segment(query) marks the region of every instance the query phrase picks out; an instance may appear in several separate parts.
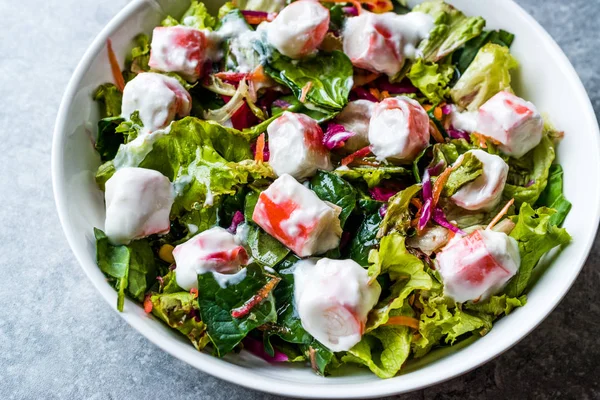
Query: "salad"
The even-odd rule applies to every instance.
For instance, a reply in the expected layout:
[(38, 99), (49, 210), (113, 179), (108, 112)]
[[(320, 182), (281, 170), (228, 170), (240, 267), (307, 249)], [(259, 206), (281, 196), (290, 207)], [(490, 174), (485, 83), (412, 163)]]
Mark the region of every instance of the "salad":
[(572, 240), (562, 225), (571, 205), (563, 194), (563, 170), (555, 161), (555, 148), (562, 136), (532, 103), (516, 95), (511, 87), (511, 71), (519, 66), (510, 52), (512, 33), (485, 29), (485, 19), (468, 16), (442, 1), (427, 1), (411, 9), (390, 0), (322, 1), (239, 0), (222, 6), (215, 17), (197, 0), (180, 19), (169, 16), (149, 36), (138, 35), (123, 69), (107, 43), (114, 82), (101, 85), (93, 94), (102, 111), (95, 146), (103, 163), (96, 173), (97, 184), (105, 192), (106, 218), (103, 230), (95, 229), (98, 265), (118, 293), (118, 310), (123, 310), (125, 296), (139, 302), (147, 312), (188, 338), (198, 351), (208, 351), (219, 357), (245, 349), (271, 363), (301, 363), (326, 376), (346, 364), (361, 364), (383, 379), (397, 375), (407, 360), (421, 358), (433, 349), (487, 334), (497, 319), (526, 304), (526, 293), (543, 267), (537, 265), (545, 253)]

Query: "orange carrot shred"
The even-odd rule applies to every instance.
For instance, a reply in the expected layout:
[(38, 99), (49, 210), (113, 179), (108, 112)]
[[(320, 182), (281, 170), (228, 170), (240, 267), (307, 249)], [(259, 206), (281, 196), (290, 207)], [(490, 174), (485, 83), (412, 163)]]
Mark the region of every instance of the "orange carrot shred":
[(434, 109), (434, 116), (437, 120), (441, 120), (443, 115), (441, 107), (440, 108), (439, 106)]
[(433, 186), (432, 195), (432, 203), (431, 208), (434, 209), (437, 204), (444, 186), (449, 176), (453, 169), (452, 167), (448, 167), (442, 172), (436, 180)]
[(353, 162), (355, 158), (361, 158), (366, 156), (371, 153), (371, 147), (367, 146), (347, 156), (341, 160), (341, 165), (346, 166)]
[(415, 318), (404, 316), (393, 316), (388, 318), (388, 321), (383, 325), (396, 325), (407, 326), (414, 329), (418, 329), (419, 327), (419, 322), (420, 321)]
[(389, 92), (387, 91), (382, 91), (381, 94), (382, 99), (389, 98), (390, 96)]
[(438, 143), (444, 143), (445, 141), (443, 137), (437, 127), (434, 122), (430, 120), (430, 133)]
[(115, 85), (120, 92), (123, 92), (125, 85), (124, 79), (120, 68), (115, 54), (112, 48), (112, 43), (110, 39), (107, 39), (106, 45), (107, 47), (108, 56), (111, 68), (112, 73), (115, 83)]
[(514, 198), (512, 198), (500, 211), (492, 220), (488, 225), (486, 228), (488, 230), (493, 228), (504, 216), (508, 211), (510, 207), (514, 202)]
[(147, 295), (144, 300), (143, 305), (145, 313), (149, 314), (150, 313), (151, 313), (153, 308), (153, 304), (151, 300), (151, 296), (149, 295)]
[(429, 111), (433, 106), (431, 104), (427, 104), (422, 107), (426, 110), (424, 111)]
[(258, 162), (263, 162), (264, 160), (265, 139), (265, 132), (261, 133), (257, 139), (256, 144), (255, 161)]
[(379, 100), (381, 100), (381, 94), (379, 90), (375, 88), (370, 88), (369, 91), (373, 96)]
[(354, 75), (354, 81), (353, 88), (354, 88), (365, 85), (372, 82), (378, 78), (379, 78), (380, 74), (375, 73), (371, 73), (367, 75), (362, 75), (358, 74)]
[(306, 99), (308, 92), (309, 92), (313, 85), (312, 81), (309, 81), (302, 89), (301, 91), (300, 102), (303, 103), (307, 100)]
[(191, 288), (190, 291), (190, 293), (194, 299), (198, 297), (198, 289), (196, 288)]

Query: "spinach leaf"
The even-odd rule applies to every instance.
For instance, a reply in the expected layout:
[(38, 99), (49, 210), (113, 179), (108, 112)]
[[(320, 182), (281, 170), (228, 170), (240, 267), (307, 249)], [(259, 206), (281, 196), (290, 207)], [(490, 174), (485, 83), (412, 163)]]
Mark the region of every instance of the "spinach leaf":
[(339, 216), (341, 226), (343, 227), (346, 220), (356, 206), (357, 194), (354, 188), (347, 181), (332, 173), (324, 171), (318, 171), (310, 181), (310, 189), (313, 190), (320, 199), (338, 205), (342, 210)]
[(265, 273), (261, 267), (256, 264), (251, 264), (221, 286), (220, 282), (216, 280), (212, 272), (205, 273), (198, 275), (198, 302), (201, 319), (206, 325), (208, 334), (218, 356), (221, 357), (233, 350), (250, 331), (266, 323), (275, 322), (277, 317), (274, 298), (272, 292), (261, 302), (252, 308), (249, 313), (238, 318), (232, 317), (232, 310), (247, 303), (273, 278)]
[(561, 166), (557, 164), (551, 164), (549, 171), (548, 184), (536, 202), (536, 206), (546, 206), (556, 210), (557, 212), (550, 217), (550, 225), (561, 226), (570, 210), (572, 205), (565, 197), (563, 193), (563, 170)]
[(289, 249), (276, 239), (269, 235), (262, 229), (253, 223), (248, 223), (248, 230), (247, 243), (251, 251), (253, 258), (260, 264), (264, 266), (273, 267), (286, 257), (290, 251)]
[(377, 235), (382, 218), (379, 212), (379, 207), (376, 210), (365, 215), (365, 217), (360, 225), (356, 234), (352, 239), (349, 245), (348, 256), (362, 266), (367, 266), (369, 253), (379, 242)]

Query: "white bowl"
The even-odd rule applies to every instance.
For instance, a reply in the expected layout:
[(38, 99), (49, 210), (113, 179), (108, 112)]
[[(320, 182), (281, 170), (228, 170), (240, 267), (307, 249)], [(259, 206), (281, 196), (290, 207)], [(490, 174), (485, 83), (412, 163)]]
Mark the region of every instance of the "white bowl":
[[(324, 378), (316, 376), (310, 369), (284, 365), (271, 365), (244, 352), (221, 359), (196, 351), (186, 340), (153, 318), (146, 315), (140, 306), (128, 300), (121, 316), (132, 326), (165, 351), (207, 373), (243, 386), (283, 395), (318, 398), (366, 398), (406, 392), (444, 381), (477, 367), (509, 349), (539, 324), (554, 308), (566, 293), (579, 273), (592, 246), (600, 216), (600, 186), (596, 183), (600, 173), (600, 134), (591, 104), (581, 83), (569, 61), (553, 40), (528, 14), (511, 0), (456, 0), (450, 2), (468, 14), (484, 16), (490, 28), (503, 28), (517, 35), (511, 50), (521, 64), (515, 80), (518, 93), (546, 113), (557, 128), (565, 131), (565, 137), (558, 149), (558, 155), (565, 172), (565, 195), (574, 204), (565, 224), (574, 241), (552, 260), (552, 266), (542, 275), (528, 296), (527, 304), (496, 323), (489, 334), (469, 344), (435, 352), (422, 362), (409, 364), (402, 374), (392, 379), (380, 380), (366, 370), (350, 369), (348, 375)], [(66, 90), (58, 115), (53, 139), (52, 172), (55, 198), (61, 222), (69, 243), (83, 269), (96, 287), (114, 309), (116, 302), (116, 294), (96, 265), (93, 226), (103, 227), (104, 213), (103, 196), (95, 185), (93, 177), (100, 162), (89, 136), (95, 134), (99, 111), (91, 96), (97, 85), (112, 80), (105, 45), (109, 36), (119, 60), (123, 60), (131, 47), (131, 39), (140, 32), (149, 33), (167, 13), (179, 17), (190, 1), (158, 0), (134, 0), (117, 15), (97, 37), (80, 62)], [(208, 0), (207, 4), (214, 12), (221, 2)]]

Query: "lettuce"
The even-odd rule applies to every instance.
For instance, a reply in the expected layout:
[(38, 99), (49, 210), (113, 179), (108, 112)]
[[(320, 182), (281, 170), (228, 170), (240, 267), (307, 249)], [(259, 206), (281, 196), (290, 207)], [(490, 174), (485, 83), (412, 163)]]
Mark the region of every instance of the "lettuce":
[(170, 327), (178, 331), (189, 339), (197, 350), (202, 350), (210, 341), (206, 332), (206, 328), (203, 322), (195, 318), (198, 307), (197, 303), (190, 292), (181, 291), (183, 292), (172, 293), (154, 294), (149, 298), (152, 303), (152, 314), (160, 319)]
[(102, 230), (94, 228), (94, 233), (96, 241), (96, 253), (97, 263), (102, 272), (107, 276), (109, 280), (114, 286), (118, 293), (117, 307), (119, 311), (123, 311), (124, 299), (126, 293), (135, 300), (142, 301), (147, 290), (154, 282), (158, 273), (157, 265), (151, 247), (147, 240), (137, 240), (132, 242), (128, 245), (123, 245), (115, 246), (111, 244), (108, 238)]
[(99, 154), (103, 162), (114, 159), (121, 144), (125, 143), (125, 138), (123, 132), (116, 131), (124, 120), (119, 117), (107, 117), (109, 118), (104, 118), (98, 121), (98, 136), (95, 145), (95, 147)]
[(205, 273), (198, 275), (198, 302), (201, 319), (206, 325), (208, 335), (215, 349), (216, 354), (221, 357), (233, 350), (250, 331), (262, 325), (276, 321), (277, 316), (273, 294), (269, 293), (263, 301), (251, 308), (249, 313), (237, 318), (232, 316), (232, 310), (247, 303), (273, 278), (264, 272), (262, 268), (255, 264), (250, 264), (235, 276), (230, 276), (230, 280), (223, 283), (216, 280), (212, 272)]
[(412, 217), (409, 208), (411, 199), (416, 196), (421, 189), (421, 184), (417, 184), (411, 186), (396, 194), (388, 201), (388, 208), (379, 229), (377, 236), (382, 237), (393, 232), (398, 232), (403, 235), (405, 235), (409, 229)]
[(278, 12), (282, 10), (288, 3), (284, 0), (237, 0), (236, 3), (237, 7), (242, 10), (248, 10), (270, 12)]
[(150, 71), (148, 63), (150, 58), (150, 38), (145, 34), (138, 34), (134, 39), (135, 46), (132, 49), (130, 54), (127, 58), (125, 64), (125, 70), (122, 72), (126, 83), (133, 79), (138, 73)]
[(273, 50), (270, 58), (265, 66), (265, 73), (279, 83), (288, 87), (301, 102), (303, 89), (310, 85), (310, 89), (306, 92), (304, 105), (311, 109), (325, 112), (332, 111), (339, 111), (347, 104), (349, 94), (353, 84), (353, 67), (349, 58), (342, 51), (334, 51), (330, 53), (318, 53), (317, 55), (299, 60), (293, 60)]
[(515, 297), (521, 295), (528, 286), (531, 280), (533, 271), (536, 266), (543, 255), (555, 247), (565, 245), (571, 241), (571, 237), (564, 228), (559, 228), (551, 224), (551, 218), (557, 211), (543, 207), (533, 210), (529, 204), (524, 203), (520, 208), (519, 215), (512, 218), (516, 225), (509, 235), (517, 241), (521, 258), (521, 263), (516, 275), (510, 280), (504, 291), (508, 296)]
[(122, 97), (122, 91), (121, 93), (113, 83), (106, 83), (99, 86), (95, 91), (93, 95), (93, 100), (97, 101), (100, 105), (102, 118), (119, 117), (121, 113)]
[(355, 261), (362, 266), (367, 266), (369, 253), (379, 242), (377, 235), (382, 218), (379, 211), (382, 203), (374, 201), (370, 201), (365, 205), (365, 201), (359, 201), (358, 205), (361, 212), (364, 213), (364, 217), (361, 221), (357, 231), (350, 241), (348, 248), (348, 257)]
[(479, 50), (475, 58), (455, 85), (450, 92), (450, 96), (457, 105), (470, 111), (475, 111), (490, 98), (497, 93), (503, 90), (510, 89), (511, 78), (510, 75), (510, 70), (517, 67), (517, 62), (510, 53), (508, 48), (492, 43), (488, 43)]
[(524, 306), (526, 303), (526, 296), (522, 295), (518, 297), (510, 297), (505, 294), (500, 295), (495, 295), (486, 300), (475, 303), (465, 303), (464, 308), (469, 310), (491, 315), (495, 317), (498, 317), (502, 315), (508, 315), (514, 308)]
[(503, 193), (506, 198), (514, 198), (517, 207), (524, 203), (535, 204), (547, 185), (550, 169), (555, 158), (555, 154), (554, 145), (551, 139), (545, 133), (539, 145), (519, 159), (509, 158), (506, 159), (509, 169), (507, 181)]
[(422, 59), (418, 59), (411, 67), (407, 75), (413, 85), (419, 89), (427, 98), (432, 104), (436, 105), (442, 102), (448, 93), (450, 89), (448, 85), (453, 76), (454, 71), (451, 65), (445, 64), (439, 64), (431, 62), (426, 62)]
[(566, 198), (563, 193), (563, 170), (561, 166), (557, 164), (551, 164), (549, 171), (548, 183), (545, 189), (541, 194), (537, 201), (536, 206), (546, 206), (558, 211), (550, 217), (550, 225), (561, 226), (563, 222), (570, 210), (572, 205)]
[(200, 2), (196, 0), (192, 0), (191, 5), (181, 18), (180, 22), (169, 15), (161, 23), (162, 26), (171, 26), (182, 25), (198, 29), (213, 29), (217, 23), (217, 19), (210, 15), (204, 3)]
[(412, 172), (403, 167), (391, 165), (383, 165), (376, 167), (366, 165), (362, 166), (343, 168), (338, 168), (332, 172), (349, 181), (364, 181), (370, 189), (380, 184), (382, 180), (389, 179), (401, 178), (409, 176)]
[(450, 197), (456, 193), (461, 187), (468, 183), (473, 181), (483, 173), (483, 165), (481, 161), (471, 153), (466, 153), (463, 158), (459, 166), (452, 170), (443, 188), (442, 195), (446, 197)]
[(427, 61), (438, 61), (454, 51), (468, 41), (481, 34), (485, 25), (485, 20), (481, 17), (468, 17), (451, 5), (440, 1), (427, 1), (414, 7), (412, 11), (418, 11), (431, 15), (434, 20), (434, 27), (430, 33), (428, 38), (419, 44), (419, 50), (423, 53), (423, 58)]
[(503, 30), (498, 30), (496, 31), (485, 31), (480, 35), (470, 40), (461, 48), (455, 51), (452, 56), (452, 62), (461, 75), (466, 70), (473, 60), (481, 47), (488, 43), (492, 43), (510, 48), (514, 38), (513, 34)]

